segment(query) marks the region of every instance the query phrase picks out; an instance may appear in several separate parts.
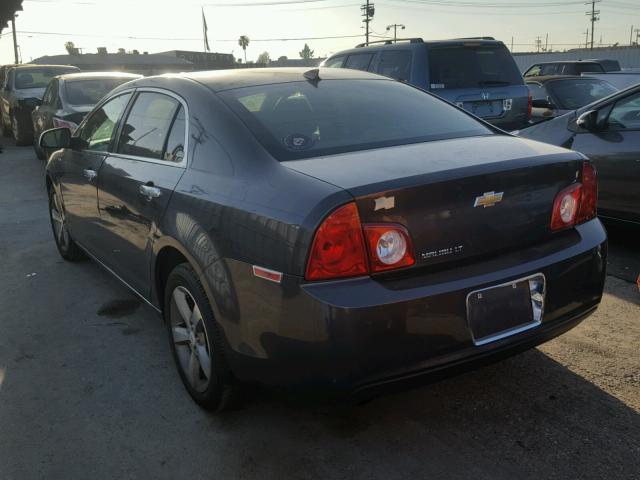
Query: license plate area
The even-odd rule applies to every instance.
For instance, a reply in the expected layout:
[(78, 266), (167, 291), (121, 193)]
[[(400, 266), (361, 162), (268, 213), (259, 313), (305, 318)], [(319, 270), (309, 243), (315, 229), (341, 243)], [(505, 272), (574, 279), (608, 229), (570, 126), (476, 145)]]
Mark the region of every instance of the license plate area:
[(540, 273), (531, 276), (503, 284), (471, 292), (467, 296), (467, 317), (474, 344), (480, 346), (524, 331), (540, 325), (543, 313), (546, 290), (546, 281), (544, 275)]
[(470, 112), (477, 116), (482, 117), (500, 116), (503, 112), (502, 105), (502, 101), (493, 100), (495, 101), (482, 101), (464, 102), (463, 104), (465, 109)]

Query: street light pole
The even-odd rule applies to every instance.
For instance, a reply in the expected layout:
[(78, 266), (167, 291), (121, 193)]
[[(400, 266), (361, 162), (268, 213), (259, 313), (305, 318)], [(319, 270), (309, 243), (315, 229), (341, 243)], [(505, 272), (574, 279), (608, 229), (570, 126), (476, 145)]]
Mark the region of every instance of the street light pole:
[(14, 48), (14, 56), (15, 64), (18, 64), (19, 62), (18, 50), (16, 33), (15, 22), (15, 15), (14, 15), (11, 20), (12, 28), (13, 44)]
[(387, 31), (390, 31), (391, 28), (393, 28), (394, 34), (394, 44), (397, 40), (397, 28), (399, 27), (403, 30), (406, 28), (405, 25), (401, 24), (391, 24), (393, 25), (388, 25), (386, 28)]

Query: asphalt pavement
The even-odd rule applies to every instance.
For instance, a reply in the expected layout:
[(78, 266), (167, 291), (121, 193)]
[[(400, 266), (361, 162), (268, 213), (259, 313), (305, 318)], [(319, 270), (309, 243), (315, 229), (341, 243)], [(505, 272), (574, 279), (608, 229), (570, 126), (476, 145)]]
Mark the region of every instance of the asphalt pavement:
[(43, 175), (44, 163), (37, 160), (30, 147), (14, 147), (5, 140), (5, 150), (0, 156), (0, 474), (0, 479), (332, 479), (636, 479), (640, 478), (640, 294), (633, 281), (640, 271), (640, 245), (637, 232), (620, 231), (612, 238), (606, 292), (599, 310), (574, 330), (540, 347), (502, 362), (439, 383), (383, 397), (359, 406), (303, 400), (278, 392), (255, 388), (240, 409), (217, 417), (198, 408), (183, 389), (171, 358), (167, 336), (158, 317), (92, 261), (70, 264), (59, 257), (51, 237)]

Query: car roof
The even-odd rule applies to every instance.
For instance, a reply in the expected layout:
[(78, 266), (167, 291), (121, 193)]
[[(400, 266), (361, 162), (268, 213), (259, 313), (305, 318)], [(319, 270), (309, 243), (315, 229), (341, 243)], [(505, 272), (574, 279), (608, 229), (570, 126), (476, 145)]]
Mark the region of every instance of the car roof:
[(373, 52), (383, 49), (387, 50), (403, 50), (436, 46), (449, 46), (462, 45), (471, 43), (475, 44), (492, 46), (505, 45), (502, 41), (497, 40), (486, 37), (471, 37), (467, 38), (462, 38), (435, 40), (422, 40), (421, 38), (407, 39), (400, 39), (394, 43), (385, 43), (392, 40), (385, 41), (381, 43), (375, 43), (366, 45), (362, 44), (350, 49), (341, 50), (329, 56), (329, 58), (356, 53)]
[(582, 80), (587, 79), (604, 81), (593, 77), (586, 76), (564, 75), (549, 75), (547, 76), (535, 76), (525, 77), (525, 83), (538, 83), (543, 84), (548, 83), (554, 81), (571, 80), (575, 80), (579, 79)]
[[(312, 76), (314, 71), (318, 70), (319, 80), (353, 80), (357, 79), (382, 80), (391, 80), (386, 77), (358, 70), (327, 68), (292, 67), (294, 68), (269, 68), (237, 69), (167, 74), (159, 77), (171, 78), (181, 77), (193, 80), (207, 87), (216, 92), (238, 88), (262, 85), (294, 82), (301, 81), (310, 81), (303, 75), (307, 72)], [(147, 79), (153, 79), (158, 77), (147, 77), (136, 82), (142, 82)]]
[(563, 64), (594, 63), (611, 62), (615, 62), (615, 60), (601, 59), (582, 59), (578, 60), (559, 60), (553, 61), (537, 62), (532, 65), (558, 64)]
[(102, 72), (79, 72), (63, 74), (58, 76), (59, 79), (66, 81), (76, 80), (95, 79), (120, 78), (135, 79), (142, 78), (142, 75), (124, 72), (111, 72), (106, 71)]
[(79, 68), (72, 65), (56, 65), (36, 64), (17, 64), (12, 66), (12, 68), (19, 69), (33, 69), (54, 68), (58, 68), (73, 69), (80, 70)]

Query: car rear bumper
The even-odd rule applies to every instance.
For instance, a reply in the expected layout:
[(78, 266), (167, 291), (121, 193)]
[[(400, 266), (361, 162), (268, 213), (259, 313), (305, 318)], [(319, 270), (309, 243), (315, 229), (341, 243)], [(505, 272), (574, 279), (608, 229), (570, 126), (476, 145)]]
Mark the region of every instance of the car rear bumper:
[[(285, 277), (280, 285), (253, 277), (242, 262), (232, 262), (229, 269), (236, 285), (241, 281), (243, 288), (235, 292), (238, 308), (234, 318), (220, 311), (220, 321), (230, 345), (228, 358), (235, 374), (240, 380), (287, 386), (332, 387), (340, 390), (359, 391), (438, 378), (530, 348), (565, 332), (595, 310), (602, 296), (606, 265), (606, 232), (597, 219), (560, 234), (551, 242), (452, 269), (402, 277), (379, 279), (366, 277), (333, 282), (307, 283), (296, 277)], [(539, 326), (480, 346), (474, 344), (466, 313), (466, 296), (473, 291), (537, 274), (543, 273), (547, 283), (544, 315)]]

